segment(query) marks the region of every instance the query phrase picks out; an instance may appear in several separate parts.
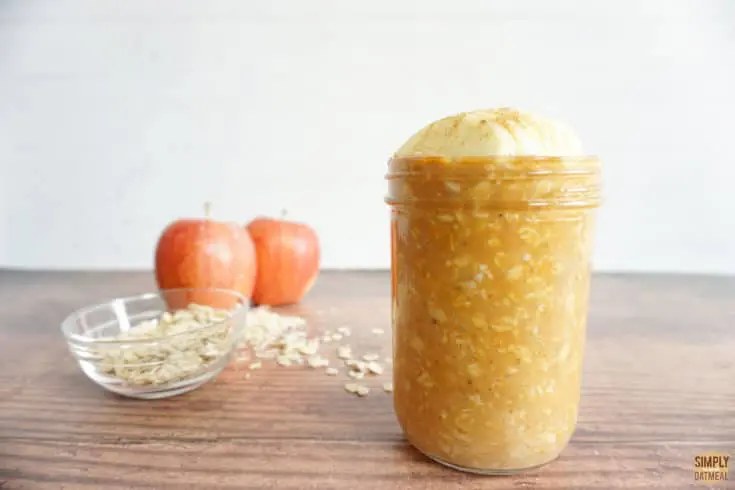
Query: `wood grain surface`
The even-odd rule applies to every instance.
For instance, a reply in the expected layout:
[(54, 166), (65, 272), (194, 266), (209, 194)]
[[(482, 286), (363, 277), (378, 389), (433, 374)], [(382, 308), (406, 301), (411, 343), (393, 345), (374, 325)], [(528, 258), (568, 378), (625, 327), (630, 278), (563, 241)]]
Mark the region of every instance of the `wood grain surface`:
[[(87, 380), (67, 351), (58, 325), (72, 309), (109, 298), (155, 289), (150, 273), (84, 273), (0, 271), (0, 488), (6, 489), (378, 489), (433, 490), (470, 489), (735, 488), (735, 462), (730, 463), (730, 481), (704, 485), (693, 480), (693, 457), (716, 450), (735, 456), (735, 277), (597, 275), (594, 280), (580, 422), (571, 444), (558, 460), (529, 474), (509, 477), (473, 477), (430, 463), (405, 443), (393, 414), (391, 396), (378, 389), (389, 374), (370, 383), (375, 389), (366, 399), (348, 395), (343, 389), (344, 379), (301, 368), (266, 367), (246, 379), (245, 372), (231, 365), (216, 380), (191, 393), (162, 401), (133, 401), (106, 393)], [(307, 317), (313, 332), (349, 325), (353, 332), (350, 342), (356, 350), (390, 354), (389, 277), (386, 273), (324, 272), (312, 293), (300, 305), (287, 310)], [(385, 328), (385, 335), (373, 335), (372, 328)]]

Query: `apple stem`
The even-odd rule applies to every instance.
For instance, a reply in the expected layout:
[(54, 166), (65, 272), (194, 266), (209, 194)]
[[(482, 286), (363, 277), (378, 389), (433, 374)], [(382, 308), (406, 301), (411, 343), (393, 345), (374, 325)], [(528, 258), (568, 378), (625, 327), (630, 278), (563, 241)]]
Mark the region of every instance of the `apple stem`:
[(204, 214), (206, 218), (210, 218), (211, 214), (211, 210), (212, 204), (210, 201), (206, 201), (204, 204)]
[(286, 209), (282, 209), (281, 212), (281, 219), (285, 219), (287, 214), (287, 210)]

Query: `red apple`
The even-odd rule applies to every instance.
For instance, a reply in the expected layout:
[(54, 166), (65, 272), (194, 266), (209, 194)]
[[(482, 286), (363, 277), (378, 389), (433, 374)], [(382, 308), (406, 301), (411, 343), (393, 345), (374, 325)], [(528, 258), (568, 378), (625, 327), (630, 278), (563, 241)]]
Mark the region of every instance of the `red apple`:
[(312, 287), (319, 273), (320, 257), (320, 248), (316, 232), (308, 225), (283, 219), (260, 217), (250, 222), (246, 227), (255, 244), (257, 263), (257, 274), (252, 299), (258, 305), (280, 306), (299, 302)]
[[(155, 253), (155, 278), (160, 289), (183, 288), (217, 288), (237, 291), (248, 299), (252, 296), (255, 281), (257, 265), (254, 244), (248, 233), (238, 224), (217, 221), (209, 218), (207, 210), (207, 217), (200, 219), (179, 219), (169, 224), (163, 231), (157, 243)], [(178, 308), (192, 302), (220, 308), (227, 308), (235, 305), (234, 299), (223, 294), (198, 292), (181, 297), (168, 296), (169, 304), (173, 299), (178, 304), (169, 306)]]

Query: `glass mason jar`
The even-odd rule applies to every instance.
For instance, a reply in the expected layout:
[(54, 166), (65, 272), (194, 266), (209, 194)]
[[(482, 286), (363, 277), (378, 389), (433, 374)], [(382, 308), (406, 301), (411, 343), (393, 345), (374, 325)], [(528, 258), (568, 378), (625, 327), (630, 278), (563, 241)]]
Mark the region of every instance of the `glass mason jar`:
[(468, 157), (451, 159), (438, 157), (397, 157), (389, 162), (387, 203), (391, 206), (392, 240), (392, 309), (394, 360), (394, 409), (409, 443), (431, 458), (460, 470), (492, 474), (512, 473), (544, 464), (559, 456), (574, 432), (578, 414), (596, 208), (600, 205), (600, 163), (595, 157)]

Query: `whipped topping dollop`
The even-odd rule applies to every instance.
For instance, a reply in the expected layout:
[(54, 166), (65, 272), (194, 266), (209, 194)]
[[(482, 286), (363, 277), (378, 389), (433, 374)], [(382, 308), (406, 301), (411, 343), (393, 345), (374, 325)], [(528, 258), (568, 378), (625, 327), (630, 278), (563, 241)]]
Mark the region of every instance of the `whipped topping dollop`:
[(585, 154), (580, 140), (575, 132), (563, 122), (539, 115), (510, 108), (498, 108), (459, 113), (433, 122), (419, 131), (406, 141), (395, 154), (396, 157), (433, 156), (452, 158), (478, 156), (580, 156)]

